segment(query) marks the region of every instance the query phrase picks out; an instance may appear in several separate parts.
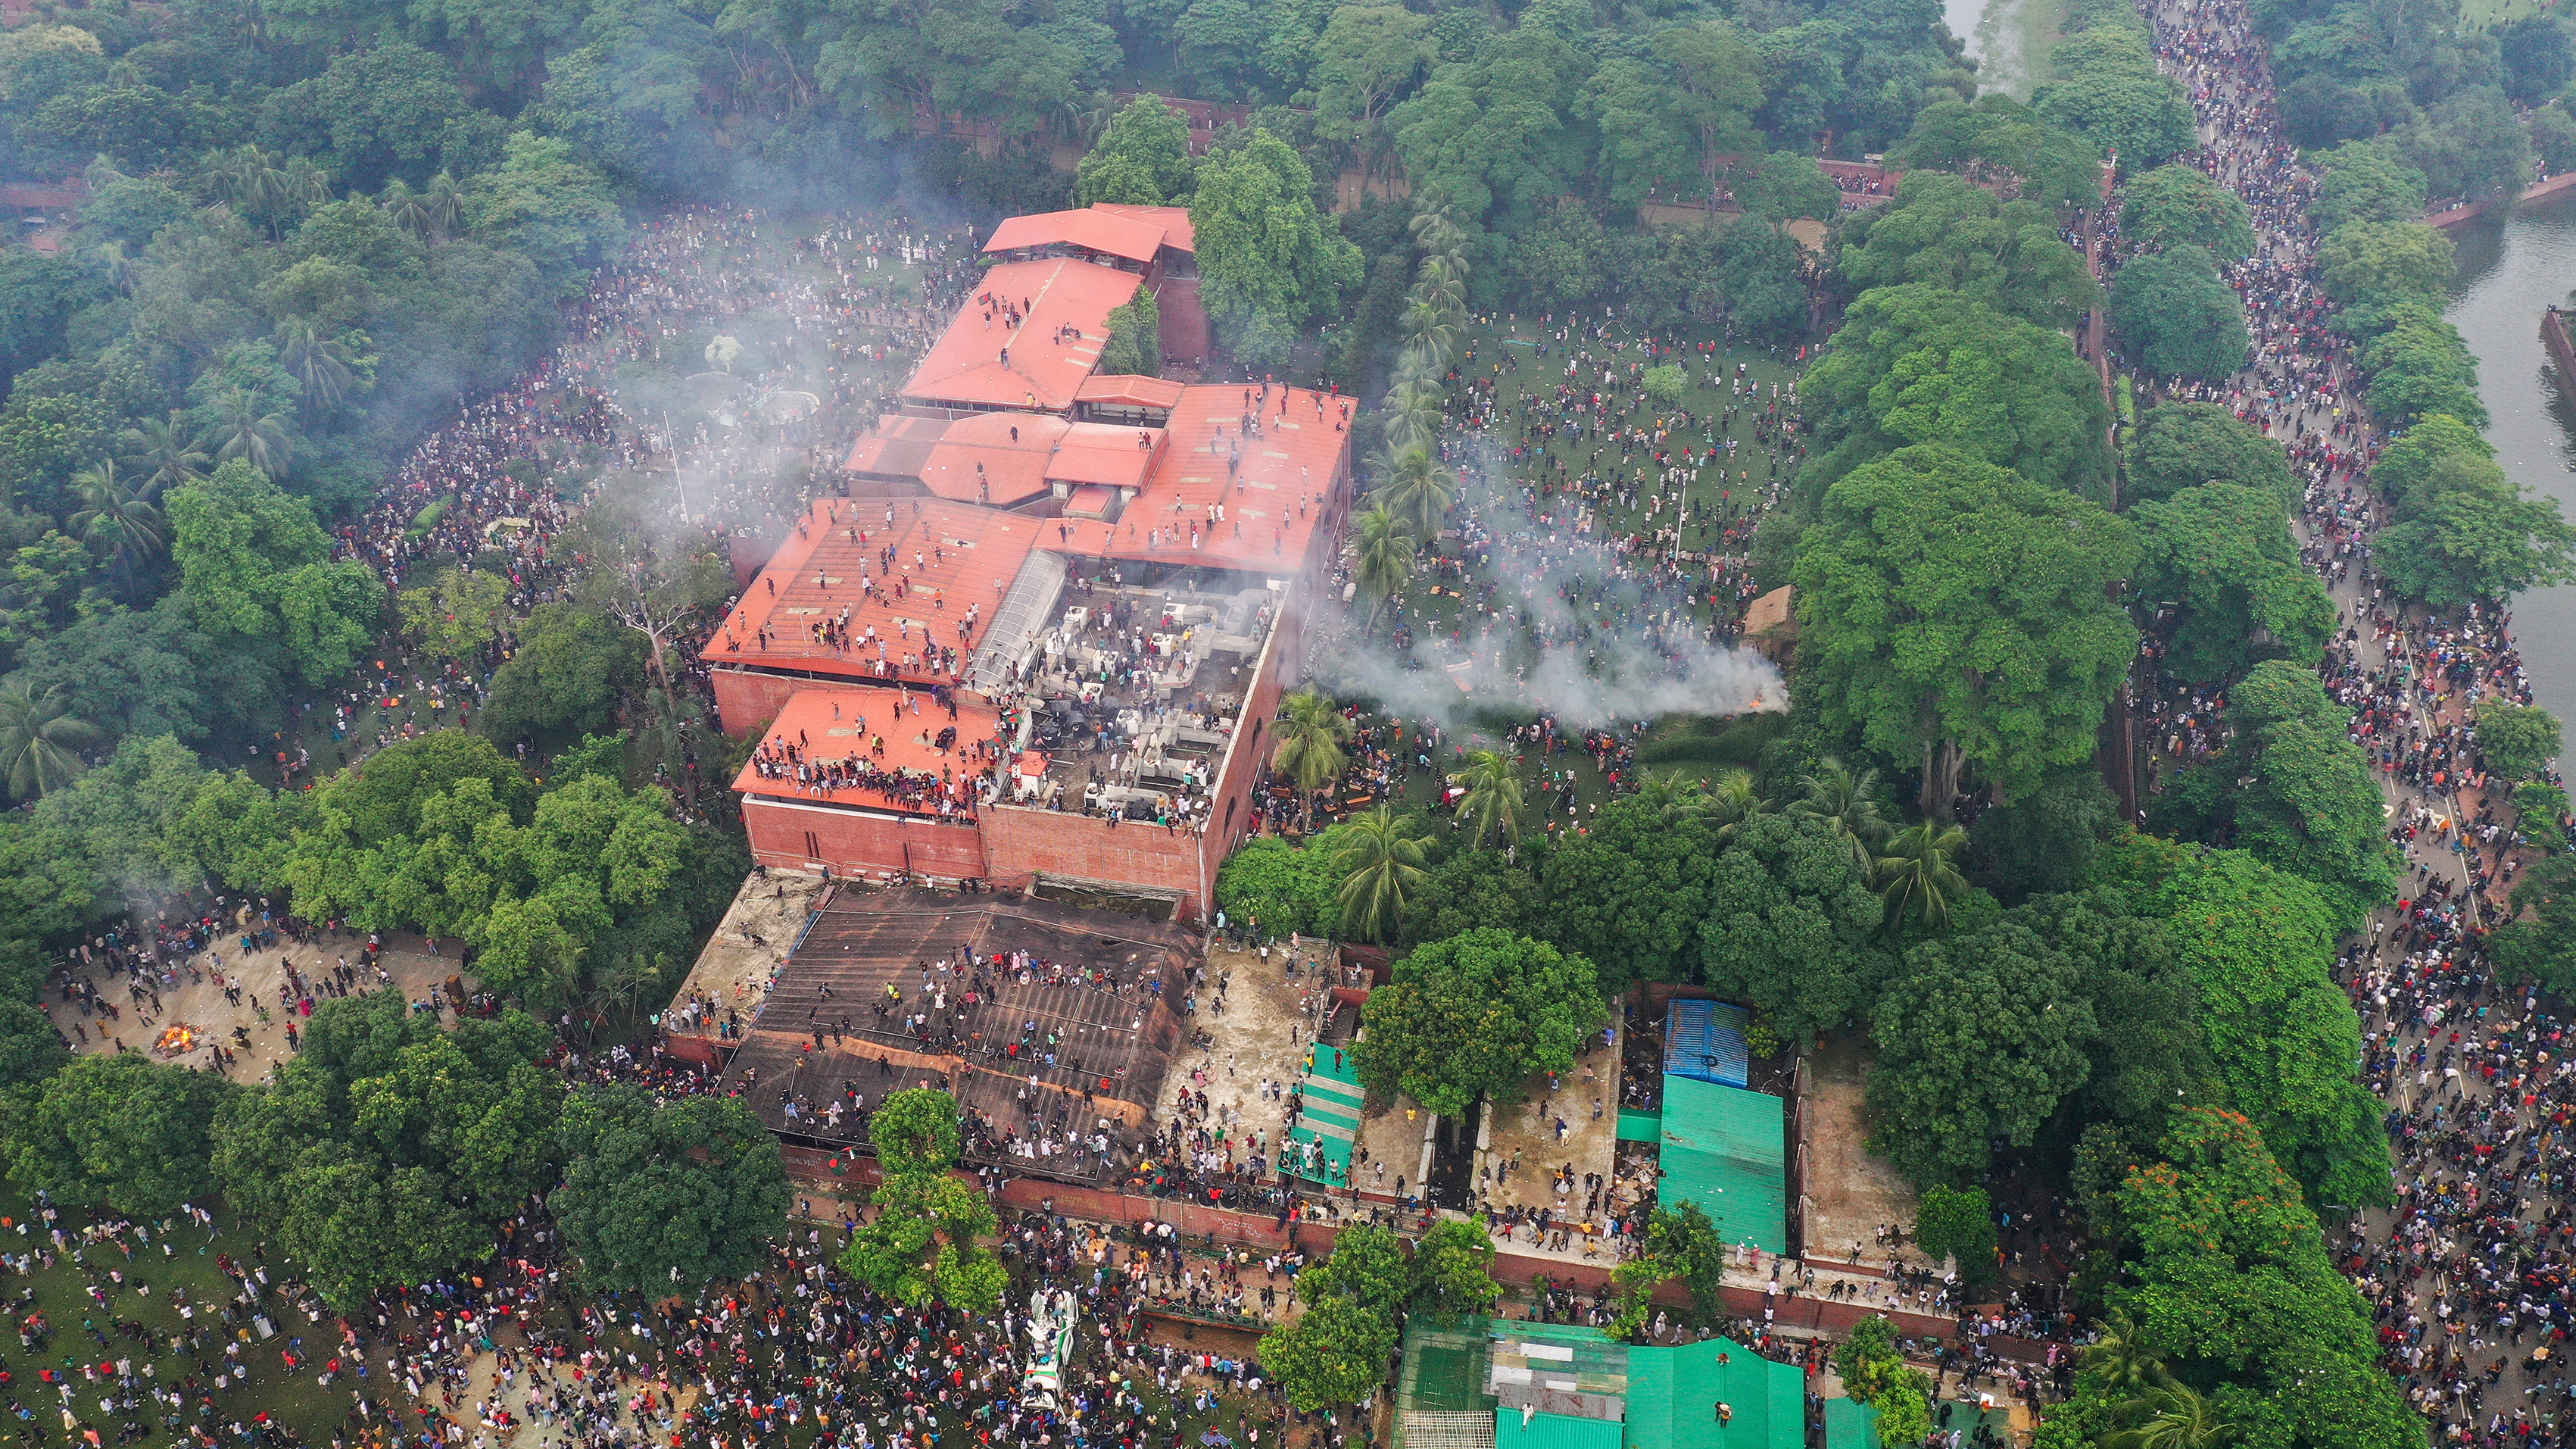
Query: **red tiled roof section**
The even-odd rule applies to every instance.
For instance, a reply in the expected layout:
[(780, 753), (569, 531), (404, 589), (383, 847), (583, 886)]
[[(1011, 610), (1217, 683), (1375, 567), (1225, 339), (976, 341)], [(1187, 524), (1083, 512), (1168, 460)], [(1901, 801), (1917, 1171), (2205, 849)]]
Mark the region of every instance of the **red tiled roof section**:
[[(1150, 218), (1126, 214), (1102, 207), (1013, 216), (1001, 222), (984, 248), (987, 254), (1062, 244), (1143, 263), (1152, 262), (1166, 241), (1167, 227)], [(1150, 211), (1181, 210), (1174, 208), (1154, 208)]]
[[(939, 499), (824, 499), (813, 506), (704, 646), (702, 657), (710, 664), (794, 669), (857, 680), (924, 684), (949, 678), (923, 661), (908, 671), (900, 667), (904, 655), (920, 656), (933, 642), (969, 655), (1048, 521)], [(849, 648), (814, 639), (813, 625), (837, 621), (847, 608)], [(957, 626), (972, 613), (978, 626), (963, 638)], [(896, 565), (889, 571), (883, 550), (895, 549)], [(894, 673), (879, 665), (878, 640)], [(758, 637), (764, 625), (771, 636), (765, 645)]]
[(1163, 244), (1181, 251), (1194, 253), (1194, 228), (1187, 209), (1183, 207), (1098, 203), (1090, 209), (1161, 226), (1164, 230)]
[(949, 419), (898, 414), (882, 414), (875, 427), (860, 436), (844, 466), (846, 471), (916, 477), (930, 447), (943, 436)]
[[(1067, 535), (1046, 537), (1045, 546), (1081, 555), (1107, 555), (1165, 562), (1191, 562), (1255, 572), (1293, 572), (1302, 567), (1320, 519), (1320, 497), (1331, 487), (1348, 434), (1343, 410), (1350, 399), (1294, 388), (1273, 390), (1264, 409), (1256, 387), (1249, 408), (1238, 386), (1189, 387), (1171, 417), (1160, 459), (1137, 497), (1114, 525), (1071, 518), (1057, 522)], [(1260, 410), (1258, 437), (1244, 435), (1245, 416)], [(1223, 503), (1225, 521), (1210, 524), (1210, 506)], [(1201, 525), (1200, 546), (1190, 547), (1191, 522)]]
[[(987, 271), (976, 297), (961, 309), (908, 382), (902, 396), (921, 404), (1059, 412), (1069, 410), (1082, 383), (1091, 376), (1107, 334), (1109, 313), (1132, 298), (1141, 282), (1135, 274), (1087, 262), (1057, 258), (1001, 264)], [(1081, 335), (1060, 344), (1056, 330), (1070, 325)], [(1015, 328), (1008, 319), (1015, 312), (1020, 320)]]
[(1105, 424), (1081, 423), (1071, 425), (1048, 464), (1046, 476), (1051, 483), (1141, 488), (1157, 459), (1162, 455), (1166, 436), (1163, 430)]
[(1004, 412), (971, 415), (954, 420), (926, 455), (918, 478), (932, 494), (951, 501), (1001, 507), (1015, 506), (1049, 490), (1049, 460), (1058, 442), (1073, 425), (1056, 415)]
[[(951, 748), (941, 751), (935, 744), (939, 732), (953, 724), (946, 709), (933, 706), (927, 689), (908, 691), (918, 713), (894, 691), (823, 687), (798, 691), (758, 738), (764, 750), (782, 741), (797, 746), (811, 762), (841, 761), (855, 755), (879, 771), (905, 770), (938, 778), (944, 768), (951, 780), (972, 779), (1000, 760), (995, 750), (978, 759), (972, 746), (994, 741), (1000, 726), (996, 710), (961, 701)], [(884, 791), (854, 785), (827, 792), (808, 792), (789, 772), (785, 778), (764, 778), (757, 760), (747, 763), (731, 787), (742, 794), (924, 813), (920, 801), (906, 803)], [(873, 752), (874, 741), (881, 736), (886, 748), (882, 755)]]
[(1167, 409), (1177, 405), (1186, 387), (1180, 382), (1133, 374), (1101, 374), (1087, 379), (1077, 391), (1077, 400), (1086, 403), (1120, 403)]

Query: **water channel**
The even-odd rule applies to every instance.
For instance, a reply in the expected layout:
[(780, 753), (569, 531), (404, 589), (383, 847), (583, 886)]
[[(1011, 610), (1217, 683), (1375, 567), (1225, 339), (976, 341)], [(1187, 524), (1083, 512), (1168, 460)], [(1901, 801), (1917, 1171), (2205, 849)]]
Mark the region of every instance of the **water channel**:
[[(2478, 360), (2480, 392), (2491, 418), (2485, 435), (2510, 478), (2557, 500), (2566, 516), (2576, 520), (2576, 407), (2556, 388), (2538, 330), (2542, 309), (2551, 302), (2565, 303), (2576, 284), (2576, 193), (2566, 193), (2452, 229), (2460, 263), (2447, 314)], [(2538, 702), (2564, 721), (2576, 721), (2576, 584), (2534, 591), (2515, 598), (2512, 629)]]

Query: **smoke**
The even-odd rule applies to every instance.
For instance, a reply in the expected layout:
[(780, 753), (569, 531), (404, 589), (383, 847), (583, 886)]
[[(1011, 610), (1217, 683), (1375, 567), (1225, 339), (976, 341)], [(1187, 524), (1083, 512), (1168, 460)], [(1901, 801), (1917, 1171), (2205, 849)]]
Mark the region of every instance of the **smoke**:
[[(1458, 517), (1465, 520), (1471, 601), (1478, 581), (1496, 585), (1489, 612), (1472, 613), (1456, 632), (1427, 630), (1403, 649), (1391, 641), (1383, 617), (1371, 635), (1366, 597), (1331, 606), (1319, 625), (1309, 673), (1316, 686), (1336, 696), (1372, 700), (1387, 713), (1475, 729), (1476, 716), (1492, 712), (1549, 714), (1565, 727), (1585, 730), (1679, 713), (1714, 716), (1787, 709), (1786, 684), (1777, 668), (1751, 649), (1709, 639), (1707, 625), (1692, 619), (1686, 601), (1710, 591), (1710, 562), (1620, 554), (1603, 531), (1583, 535), (1561, 517), (1569, 500), (1550, 501), (1558, 524), (1487, 536), (1482, 522), (1524, 507), (1521, 485), (1500, 479), (1496, 447), (1482, 437), (1451, 445), (1470, 454)], [(1429, 587), (1450, 582), (1417, 576), (1407, 595), (1418, 602)]]

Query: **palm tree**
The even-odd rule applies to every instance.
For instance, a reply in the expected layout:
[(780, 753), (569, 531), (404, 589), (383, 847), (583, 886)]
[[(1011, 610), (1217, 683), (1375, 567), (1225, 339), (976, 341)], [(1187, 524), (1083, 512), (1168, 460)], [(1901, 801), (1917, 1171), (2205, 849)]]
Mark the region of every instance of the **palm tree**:
[(131, 296), (145, 276), (144, 262), (127, 254), (123, 241), (110, 241), (97, 247), (93, 254), (98, 263), (102, 276), (120, 293)]
[(1749, 772), (1732, 769), (1720, 775), (1713, 789), (1707, 791), (1702, 812), (1715, 828), (1719, 845), (1732, 845), (1744, 825), (1757, 816), (1771, 812), (1772, 804), (1760, 795)]
[(1859, 869), (1867, 873), (1875, 862), (1875, 851), (1888, 834), (1888, 824), (1880, 817), (1873, 793), (1878, 776), (1875, 768), (1856, 773), (1836, 757), (1824, 757), (1815, 773), (1799, 777), (1805, 796), (1789, 805), (1786, 813), (1830, 823), (1845, 840)]
[(1373, 633), (1375, 620), (1383, 606), (1402, 590), (1411, 573), (1420, 546), (1406, 522), (1378, 503), (1357, 514), (1356, 522), (1354, 570), (1357, 583), (1373, 597), (1364, 632)]
[(1284, 697), (1273, 764), (1296, 784), (1309, 812), (1313, 794), (1340, 777), (1346, 759), (1342, 744), (1352, 733), (1352, 726), (1331, 699), (1313, 690), (1302, 690)]
[(1703, 781), (1693, 777), (1682, 767), (1665, 772), (1640, 776), (1636, 798), (1663, 823), (1670, 825), (1707, 813), (1710, 805), (1710, 797)]
[(1424, 538), (1434, 537), (1459, 496), (1455, 477), (1435, 459), (1427, 447), (1407, 447), (1396, 451), (1387, 462), (1378, 492), (1378, 502), (1412, 526)]
[(1877, 878), (1886, 912), (1885, 925), (1892, 930), (1915, 918), (1934, 931), (1947, 929), (1953, 902), (1967, 893), (1969, 887), (1952, 862), (1968, 840), (1963, 828), (1927, 820), (1891, 834), (1877, 865)]
[(1412, 301), (1428, 304), (1451, 321), (1462, 320), (1466, 313), (1465, 267), (1462, 261), (1452, 254), (1425, 257), (1419, 269), (1419, 278), (1411, 294)]
[(265, 401), (255, 389), (236, 387), (228, 390), (218, 403), (218, 419), (207, 440), (220, 442), (214, 459), (219, 462), (243, 459), (272, 479), (285, 472), (292, 454), (292, 441), (287, 420), (282, 413), (266, 410)]
[(1407, 308), (1402, 322), (1410, 347), (1420, 360), (1419, 372), (1435, 378), (1444, 373), (1455, 352), (1460, 334), (1458, 322), (1430, 300), (1416, 299)]
[(2081, 1352), (2081, 1367), (2100, 1375), (2106, 1389), (2142, 1391), (2173, 1382), (2160, 1353), (2147, 1343), (2142, 1325), (2123, 1310), (2114, 1310), (2104, 1318), (2102, 1336)]
[(1481, 847), (1490, 834), (1516, 845), (1524, 809), (1522, 784), (1506, 755), (1489, 749), (1471, 752), (1464, 775), (1466, 792), (1459, 804), (1460, 816), (1474, 822), (1476, 843)]
[(419, 239), (428, 240), (433, 229), (432, 211), (425, 197), (398, 177), (387, 182), (378, 203), (390, 221)]
[(1439, 387), (1434, 381), (1407, 375), (1390, 388), (1383, 405), (1387, 446), (1396, 453), (1419, 448), (1427, 453), (1437, 437), (1441, 420)]
[(0, 681), (0, 762), (11, 797), (22, 800), (39, 797), (66, 784), (85, 767), (76, 750), (97, 741), (101, 734), (93, 724), (68, 715), (55, 688), (36, 695), (24, 679)]
[(254, 143), (243, 143), (221, 157), (208, 171), (220, 196), (239, 213), (265, 212), (282, 198), (285, 175), (270, 156)]
[(304, 155), (290, 157), (279, 170), (276, 188), (279, 204), (272, 210), (272, 231), (280, 230), (287, 214), (301, 215), (331, 200), (330, 176)]
[(1407, 836), (1404, 832), (1410, 817), (1398, 817), (1389, 805), (1382, 804), (1353, 820), (1349, 838), (1336, 854), (1335, 865), (1347, 874), (1337, 894), (1342, 910), (1340, 929), (1344, 938), (1383, 943), (1400, 929), (1407, 898), (1425, 878), (1424, 865), (1432, 838)]
[(147, 493), (185, 485), (202, 476), (211, 459), (201, 450), (185, 425), (182, 414), (174, 408), (162, 419), (143, 419), (128, 427), (122, 439), (132, 451), (123, 460), (149, 470), (145, 485)]
[(159, 553), (165, 544), (162, 515), (143, 490), (133, 488), (119, 478), (116, 460), (106, 459), (72, 477), (72, 488), (85, 506), (70, 515), (69, 524), (76, 537), (96, 551), (105, 553), (119, 573), (129, 573), (135, 559)]
[(442, 240), (461, 233), (465, 205), (464, 190), (450, 172), (443, 170), (433, 177), (421, 196), (428, 213), (430, 231), (434, 240)]
[(344, 340), (328, 335), (318, 320), (309, 317), (292, 317), (281, 323), (277, 331), (280, 363), (301, 383), (304, 403), (320, 411), (334, 408), (346, 396), (356, 380), (351, 349)]
[(1464, 215), (1454, 202), (1425, 196), (1418, 201), (1415, 214), (1408, 223), (1413, 240), (1429, 254), (1453, 254), (1464, 239)]
[(2106, 1435), (2100, 1441), (2104, 1449), (2211, 1449), (2236, 1435), (2239, 1426), (2225, 1419), (2211, 1402), (2195, 1390), (2177, 1383), (2156, 1387), (2121, 1407), (2123, 1415), (2141, 1415), (2137, 1422)]

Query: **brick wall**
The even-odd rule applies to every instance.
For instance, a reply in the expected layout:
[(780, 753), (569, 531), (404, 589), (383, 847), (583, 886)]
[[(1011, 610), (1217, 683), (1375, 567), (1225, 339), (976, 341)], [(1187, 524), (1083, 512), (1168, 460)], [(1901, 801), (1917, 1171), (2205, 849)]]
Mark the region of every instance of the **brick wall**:
[(758, 734), (777, 716), (790, 696), (802, 688), (817, 687), (817, 682), (739, 669), (718, 667), (711, 672), (722, 727), (727, 734), (738, 738)]
[(763, 864), (803, 871), (824, 864), (834, 874), (880, 876), (910, 872), (949, 880), (990, 876), (979, 830), (971, 825), (942, 824), (931, 820), (745, 797), (744, 822), (754, 858)]
[(987, 876), (1004, 889), (1023, 887), (1038, 872), (1185, 892), (1179, 919), (1195, 920), (1201, 909), (1200, 839), (1185, 833), (1171, 833), (1149, 822), (1128, 822), (1112, 828), (1105, 818), (1021, 807), (992, 806), (982, 811), (982, 832), (990, 868)]

